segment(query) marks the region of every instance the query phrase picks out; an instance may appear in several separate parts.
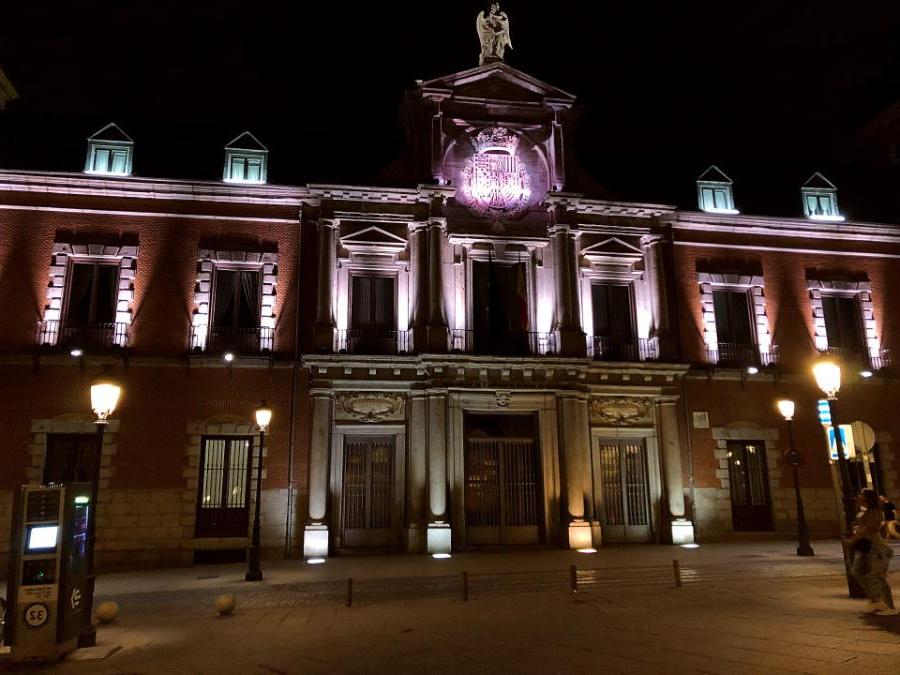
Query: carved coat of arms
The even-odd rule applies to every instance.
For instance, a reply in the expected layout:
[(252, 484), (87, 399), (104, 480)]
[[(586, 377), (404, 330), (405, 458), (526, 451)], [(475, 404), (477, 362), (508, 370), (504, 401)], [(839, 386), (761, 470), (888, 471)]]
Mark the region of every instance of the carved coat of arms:
[(405, 400), (404, 395), (384, 392), (346, 392), (335, 395), (335, 417), (339, 419), (347, 419), (367, 423), (376, 423), (388, 420), (403, 420), (405, 415)]
[(612, 399), (595, 398), (591, 400), (590, 409), (591, 416), (595, 422), (617, 425), (625, 425), (632, 424), (646, 420), (650, 411), (650, 404), (646, 401), (639, 399), (616, 398)]
[(475, 151), (461, 171), (461, 200), (476, 213), (496, 220), (518, 214), (527, 207), (531, 196), (530, 179), (525, 167), (516, 155), (519, 137), (505, 128), (498, 127), (481, 131), (472, 141)]

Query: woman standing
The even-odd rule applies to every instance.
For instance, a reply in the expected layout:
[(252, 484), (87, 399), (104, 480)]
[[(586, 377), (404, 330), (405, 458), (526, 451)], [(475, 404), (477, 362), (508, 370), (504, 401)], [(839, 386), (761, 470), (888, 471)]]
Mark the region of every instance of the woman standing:
[(858, 499), (858, 507), (863, 510), (857, 517), (850, 542), (853, 558), (852, 571), (872, 603), (871, 611), (880, 616), (893, 616), (900, 613), (894, 606), (891, 589), (887, 580), (888, 565), (893, 551), (883, 540), (880, 533), (884, 517), (877, 493), (871, 489), (864, 489)]

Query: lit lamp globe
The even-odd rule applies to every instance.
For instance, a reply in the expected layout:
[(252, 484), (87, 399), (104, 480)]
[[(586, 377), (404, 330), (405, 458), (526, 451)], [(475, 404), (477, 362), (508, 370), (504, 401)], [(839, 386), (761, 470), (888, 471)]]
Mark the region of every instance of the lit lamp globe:
[(105, 423), (110, 415), (114, 412), (118, 403), (121, 393), (122, 388), (116, 383), (110, 380), (100, 380), (90, 386), (91, 406), (99, 423)]
[(785, 399), (777, 400), (777, 408), (786, 421), (792, 421), (795, 410), (795, 404), (793, 400)]
[(835, 399), (840, 389), (841, 381), (841, 370), (839, 365), (835, 362), (827, 358), (816, 363), (812, 369), (813, 375), (819, 387), (829, 400)]
[(255, 411), (255, 417), (256, 423), (260, 430), (264, 432), (269, 425), (272, 417), (272, 410), (264, 405)]

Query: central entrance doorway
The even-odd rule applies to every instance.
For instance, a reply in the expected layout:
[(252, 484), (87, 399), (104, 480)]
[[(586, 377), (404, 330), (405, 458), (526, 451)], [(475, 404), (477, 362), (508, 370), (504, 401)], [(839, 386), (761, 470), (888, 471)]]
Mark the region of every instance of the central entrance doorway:
[(542, 495), (540, 476), (539, 446), (536, 439), (537, 424), (534, 415), (465, 415), (465, 507), (467, 543), (471, 545), (506, 545), (539, 543), (542, 539), (543, 521), (541, 513)]
[(399, 523), (396, 507), (395, 488), (396, 455), (395, 436), (347, 436), (344, 443), (343, 464), (343, 483), (341, 495), (341, 542), (343, 547), (354, 548), (370, 547), (375, 548), (386, 548), (396, 546)]
[(601, 439), (594, 445), (593, 460), (593, 474), (596, 508), (603, 530), (603, 539), (612, 543), (647, 543), (653, 541), (649, 492), (649, 478), (645, 440), (640, 438), (622, 439)]

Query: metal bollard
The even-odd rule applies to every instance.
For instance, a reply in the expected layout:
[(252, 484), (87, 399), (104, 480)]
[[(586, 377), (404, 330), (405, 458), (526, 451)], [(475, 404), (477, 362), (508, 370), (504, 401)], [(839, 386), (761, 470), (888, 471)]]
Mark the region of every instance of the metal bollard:
[(570, 584), (572, 593), (577, 593), (578, 591), (577, 570), (574, 564), (570, 566)]
[(462, 581), (463, 601), (468, 602), (469, 600), (469, 594), (468, 575), (467, 571), (462, 571)]
[(353, 601), (353, 582), (352, 578), (348, 578), (347, 589), (347, 598), (346, 607), (352, 607)]
[(681, 587), (682, 585), (680, 566), (679, 562), (677, 560), (673, 560), (673, 570), (675, 581), (675, 587)]

